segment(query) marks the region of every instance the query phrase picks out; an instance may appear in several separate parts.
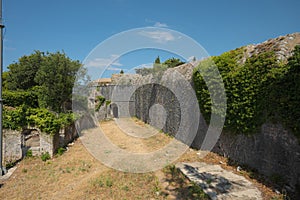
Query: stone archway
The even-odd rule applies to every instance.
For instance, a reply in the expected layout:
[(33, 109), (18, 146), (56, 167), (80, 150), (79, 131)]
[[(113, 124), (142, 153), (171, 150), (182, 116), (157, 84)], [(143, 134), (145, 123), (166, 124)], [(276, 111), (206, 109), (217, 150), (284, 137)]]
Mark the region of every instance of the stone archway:
[(113, 117), (114, 118), (118, 118), (119, 116), (119, 111), (118, 107), (116, 103), (113, 103), (110, 105), (111, 109), (111, 113)]

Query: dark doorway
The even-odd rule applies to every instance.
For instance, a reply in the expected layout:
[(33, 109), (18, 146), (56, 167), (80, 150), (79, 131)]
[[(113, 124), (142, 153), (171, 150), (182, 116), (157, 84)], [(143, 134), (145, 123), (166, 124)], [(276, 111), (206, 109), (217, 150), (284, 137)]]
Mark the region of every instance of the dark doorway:
[(114, 102), (111, 106), (112, 112), (112, 114), (114, 118), (118, 118), (118, 107)]

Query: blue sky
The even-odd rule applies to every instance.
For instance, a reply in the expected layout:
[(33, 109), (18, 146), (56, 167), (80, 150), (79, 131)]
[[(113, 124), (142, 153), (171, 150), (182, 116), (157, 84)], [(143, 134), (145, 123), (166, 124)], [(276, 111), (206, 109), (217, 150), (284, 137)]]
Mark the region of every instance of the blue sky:
[[(20, 56), (32, 54), (34, 50), (54, 52), (63, 50), (71, 59), (83, 61), (97, 45), (115, 34), (132, 29), (151, 26), (175, 30), (187, 35), (203, 46), (209, 55), (218, 55), (224, 52), (244, 45), (263, 42), (268, 39), (291, 33), (300, 31), (299, 14), (300, 0), (287, 0), (283, 1), (275, 0), (234, 0), (230, 1), (214, 0), (207, 1), (197, 0), (114, 0), (87, 0), (83, 1), (65, 0), (28, 0), (24, 1), (16, 0), (3, 0), (3, 20), (6, 27), (4, 31), (4, 71), (9, 64), (17, 61)], [(152, 62), (158, 54), (164, 60), (173, 55), (159, 51), (149, 51), (145, 53), (130, 54), (118, 58), (116, 54), (112, 53), (106, 58), (98, 58), (97, 62), (105, 62), (110, 61), (115, 65), (111, 67), (112, 71)], [(169, 35), (153, 35), (167, 40)]]

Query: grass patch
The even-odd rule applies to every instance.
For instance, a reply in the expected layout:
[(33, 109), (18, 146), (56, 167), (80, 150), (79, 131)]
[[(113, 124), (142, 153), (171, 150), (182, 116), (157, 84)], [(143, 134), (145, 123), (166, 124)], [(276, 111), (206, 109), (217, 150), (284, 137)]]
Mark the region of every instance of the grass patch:
[(160, 195), (161, 187), (159, 181), (156, 176), (152, 173), (137, 174), (131, 173), (127, 173), (114, 170), (110, 170), (102, 174), (95, 178), (90, 181), (90, 190), (87, 192), (91, 193), (96, 194), (98, 198), (107, 198), (108, 196), (113, 199), (164, 199), (164, 196)]

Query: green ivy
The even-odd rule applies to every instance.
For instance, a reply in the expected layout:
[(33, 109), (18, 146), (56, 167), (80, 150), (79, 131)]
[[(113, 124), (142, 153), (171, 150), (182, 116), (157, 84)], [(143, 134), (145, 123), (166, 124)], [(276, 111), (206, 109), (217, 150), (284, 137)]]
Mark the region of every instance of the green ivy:
[[(266, 52), (251, 56), (243, 63), (241, 62), (244, 52), (244, 48), (237, 49), (212, 58), (222, 77), (225, 89), (227, 102), (225, 129), (235, 133), (243, 133), (247, 134), (256, 132), (259, 127), (265, 122), (271, 119), (276, 120), (276, 122), (283, 122), (287, 128), (291, 128), (295, 132), (300, 132), (300, 109), (299, 105), (300, 99), (300, 46), (295, 48), (294, 54), (289, 60), (287, 64), (278, 61), (274, 52)], [(216, 95), (211, 93), (207, 86), (211, 84), (214, 80), (207, 80), (207, 77), (202, 77), (203, 72), (208, 71), (213, 63), (206, 60), (200, 63), (193, 73), (193, 79), (196, 93), (201, 111), (207, 122), (209, 122), (212, 111), (211, 106), (211, 95)]]
[(23, 104), (22, 106), (15, 108), (8, 107), (4, 107), (3, 127), (7, 129), (20, 130), (24, 127), (29, 126), (34, 126), (38, 128), (42, 131), (49, 134), (53, 134), (58, 133), (59, 129), (69, 125), (74, 122), (75, 116), (71, 113), (63, 113), (59, 114), (52, 112), (47, 109), (43, 108), (29, 108)]
[(97, 104), (95, 110), (96, 111), (98, 112), (103, 104), (104, 104), (105, 100), (106, 100), (105, 97), (101, 96), (97, 96), (96, 98), (98, 98), (96, 100)]

